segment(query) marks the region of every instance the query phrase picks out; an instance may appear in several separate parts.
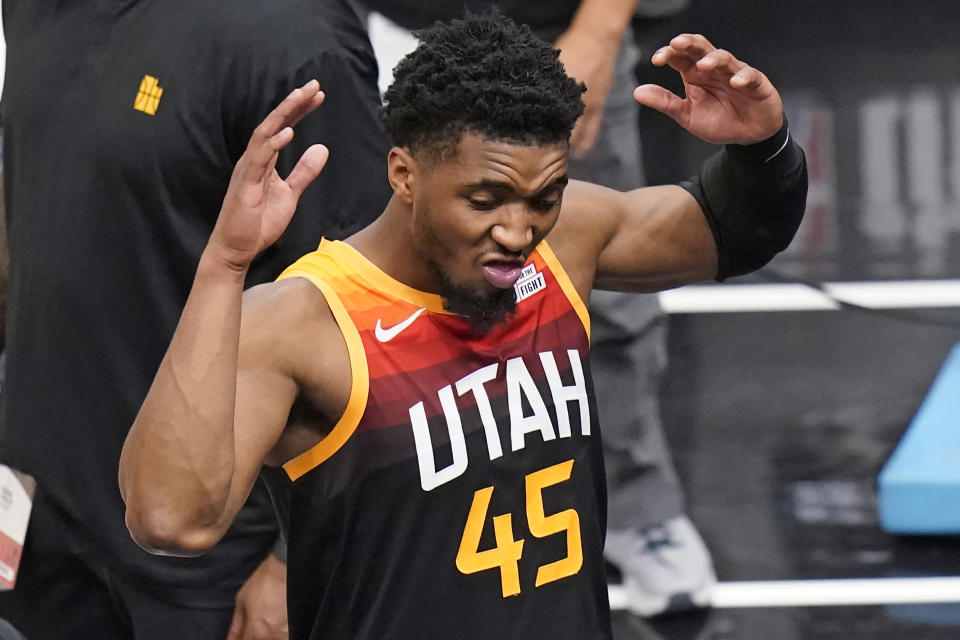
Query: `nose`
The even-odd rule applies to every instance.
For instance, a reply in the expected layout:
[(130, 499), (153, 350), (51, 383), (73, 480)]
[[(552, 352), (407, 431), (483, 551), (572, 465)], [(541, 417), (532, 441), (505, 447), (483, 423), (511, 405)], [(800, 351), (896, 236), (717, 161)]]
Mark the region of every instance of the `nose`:
[(491, 235), (494, 241), (510, 252), (519, 253), (531, 245), (534, 237), (533, 220), (532, 216), (521, 207), (505, 207), (504, 217), (495, 224), (491, 230)]

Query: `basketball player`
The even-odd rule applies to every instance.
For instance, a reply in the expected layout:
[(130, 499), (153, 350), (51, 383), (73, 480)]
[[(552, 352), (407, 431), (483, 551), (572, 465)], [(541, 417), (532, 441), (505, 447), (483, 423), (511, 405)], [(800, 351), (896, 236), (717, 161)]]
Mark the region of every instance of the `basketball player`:
[(377, 221), (343, 242), (326, 242), (289, 268), (277, 282), (241, 292), (251, 260), (286, 228), (300, 193), (321, 170), (328, 154), (320, 144), (309, 148), (285, 181), (273, 170), (277, 151), (290, 142), (296, 122), (324, 100), (314, 81), (291, 94), (258, 128), (238, 163), (176, 334), (124, 447), (119, 475), (130, 532), (138, 543), (155, 553), (200, 554), (214, 544), (232, 520), (263, 464), (282, 467), (288, 485), (280, 493), (289, 532), (288, 599), (291, 638), (409, 639), (414, 638), (610, 638), (611, 632), (602, 554), (605, 519), (604, 471), (589, 366), (589, 320), (585, 306), (593, 287), (646, 292), (751, 271), (787, 246), (802, 216), (807, 178), (802, 151), (789, 138), (779, 94), (764, 75), (697, 35), (680, 35), (652, 57), (683, 75), (686, 100), (651, 85), (636, 88), (635, 99), (672, 116), (689, 131), (710, 142), (728, 143), (689, 184), (621, 192), (567, 179), (568, 137), (582, 107), (582, 86), (567, 77), (550, 46), (502, 16), (486, 15), (440, 23), (423, 34), (420, 47), (400, 64), (385, 99), (384, 120), (395, 145), (386, 158), (393, 197)]

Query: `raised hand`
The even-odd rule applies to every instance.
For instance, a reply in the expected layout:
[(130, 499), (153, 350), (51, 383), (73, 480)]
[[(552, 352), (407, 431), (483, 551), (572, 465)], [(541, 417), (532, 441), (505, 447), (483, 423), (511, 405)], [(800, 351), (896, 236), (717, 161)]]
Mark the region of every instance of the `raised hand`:
[(641, 85), (634, 90), (634, 98), (640, 103), (665, 113), (690, 132), (708, 142), (719, 144), (731, 143), (746, 144), (763, 141), (776, 133), (782, 125), (783, 107), (779, 93), (763, 73), (739, 60), (727, 51), (715, 48), (703, 35), (681, 34), (671, 40), (669, 44), (653, 54), (652, 61), (655, 66), (668, 65), (681, 74), (687, 98), (683, 99), (658, 85)]
[(264, 120), (254, 131), (244, 153), (235, 166), (209, 246), (218, 252), (227, 263), (239, 269), (245, 269), (259, 252), (276, 241), (289, 224), (301, 194), (323, 169), (329, 154), (327, 148), (320, 144), (312, 145), (306, 150), (285, 180), (275, 170), (279, 151), (292, 141), (294, 135), (293, 128), (300, 120), (323, 102), (324, 96), (316, 80), (311, 80), (287, 96)]

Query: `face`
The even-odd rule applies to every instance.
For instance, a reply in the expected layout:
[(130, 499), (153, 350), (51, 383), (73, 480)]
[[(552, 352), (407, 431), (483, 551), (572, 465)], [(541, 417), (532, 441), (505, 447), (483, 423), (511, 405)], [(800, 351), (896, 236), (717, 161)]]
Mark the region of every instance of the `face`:
[(529, 254), (556, 224), (567, 179), (567, 144), (533, 145), (490, 140), (469, 132), (462, 139), (454, 157), (421, 167), (412, 192), (413, 234), (415, 247), (432, 274), (436, 290), (445, 300), (449, 310), (467, 317), (478, 331), (485, 333), (494, 324), (503, 320), (515, 305), (513, 286)]

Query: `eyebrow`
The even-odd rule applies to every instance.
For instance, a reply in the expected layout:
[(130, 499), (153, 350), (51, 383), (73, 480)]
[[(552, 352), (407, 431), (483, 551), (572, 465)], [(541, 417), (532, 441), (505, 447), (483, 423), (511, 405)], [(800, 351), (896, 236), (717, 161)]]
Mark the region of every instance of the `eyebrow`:
[[(513, 185), (505, 181), (489, 179), (482, 179), (475, 182), (466, 184), (466, 189), (479, 189), (502, 190), (511, 192), (515, 192)], [(553, 181), (543, 188), (537, 191), (534, 195), (542, 193), (550, 189), (567, 185), (569, 181), (568, 175), (564, 174)]]

